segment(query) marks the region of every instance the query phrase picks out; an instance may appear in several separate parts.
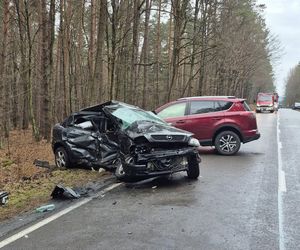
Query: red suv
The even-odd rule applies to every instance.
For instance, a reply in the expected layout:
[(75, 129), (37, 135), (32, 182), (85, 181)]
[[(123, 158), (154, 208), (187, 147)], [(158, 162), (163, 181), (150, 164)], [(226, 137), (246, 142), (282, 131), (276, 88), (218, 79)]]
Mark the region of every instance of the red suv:
[(214, 146), (219, 153), (225, 155), (232, 155), (238, 152), (240, 148), (241, 142), (246, 143), (260, 138), (260, 133), (258, 132), (255, 113), (252, 112), (245, 100), (230, 96), (226, 97), (216, 96), (204, 96), (200, 97), (194, 97), (182, 98), (164, 105), (155, 110), (159, 117), (176, 127), (194, 133), (194, 137), (197, 138), (202, 146)]

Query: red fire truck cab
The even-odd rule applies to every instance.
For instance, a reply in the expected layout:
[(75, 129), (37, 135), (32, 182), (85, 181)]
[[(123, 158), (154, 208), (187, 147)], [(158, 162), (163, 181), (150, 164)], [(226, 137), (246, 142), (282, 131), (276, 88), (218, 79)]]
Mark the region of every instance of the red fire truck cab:
[(259, 113), (265, 111), (267, 111), (273, 113), (273, 112), (278, 110), (278, 94), (276, 93), (258, 93), (256, 103), (256, 112)]

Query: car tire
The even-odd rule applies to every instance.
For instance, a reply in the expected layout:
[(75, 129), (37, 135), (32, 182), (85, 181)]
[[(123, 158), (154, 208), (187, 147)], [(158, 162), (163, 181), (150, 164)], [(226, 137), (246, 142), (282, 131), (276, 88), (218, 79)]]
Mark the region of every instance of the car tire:
[(64, 147), (58, 147), (55, 151), (55, 163), (58, 168), (70, 168), (70, 162), (68, 154)]
[(123, 168), (123, 166), (120, 160), (117, 164), (117, 166), (115, 172), (115, 176), (116, 176), (118, 180), (125, 182), (130, 182), (131, 180), (131, 178), (127, 175), (126, 174)]
[(197, 157), (190, 157), (188, 161), (188, 167), (187, 174), (189, 179), (197, 179), (199, 177), (200, 171), (199, 164), (196, 158)]
[(222, 131), (216, 136), (214, 144), (216, 149), (219, 154), (226, 155), (232, 155), (236, 154), (239, 150), (241, 145), (241, 141), (239, 137), (235, 132), (231, 131)]

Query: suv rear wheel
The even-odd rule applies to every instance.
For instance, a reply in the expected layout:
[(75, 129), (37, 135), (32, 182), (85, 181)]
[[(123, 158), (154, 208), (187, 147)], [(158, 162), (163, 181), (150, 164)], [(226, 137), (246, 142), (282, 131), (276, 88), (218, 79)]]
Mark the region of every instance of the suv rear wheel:
[(223, 155), (232, 155), (236, 154), (239, 150), (241, 145), (241, 141), (239, 137), (235, 132), (231, 131), (222, 131), (217, 135), (214, 143), (215, 145), (215, 147), (218, 152), (219, 153)]

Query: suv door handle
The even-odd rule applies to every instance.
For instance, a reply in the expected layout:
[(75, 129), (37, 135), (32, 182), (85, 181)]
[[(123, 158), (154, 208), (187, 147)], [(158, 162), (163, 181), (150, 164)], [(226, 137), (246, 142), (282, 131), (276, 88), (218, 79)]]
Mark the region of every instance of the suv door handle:
[(212, 120), (219, 120), (223, 119), (219, 117), (217, 118), (212, 118)]
[(184, 124), (185, 122), (185, 120), (180, 120), (176, 121), (176, 124)]

